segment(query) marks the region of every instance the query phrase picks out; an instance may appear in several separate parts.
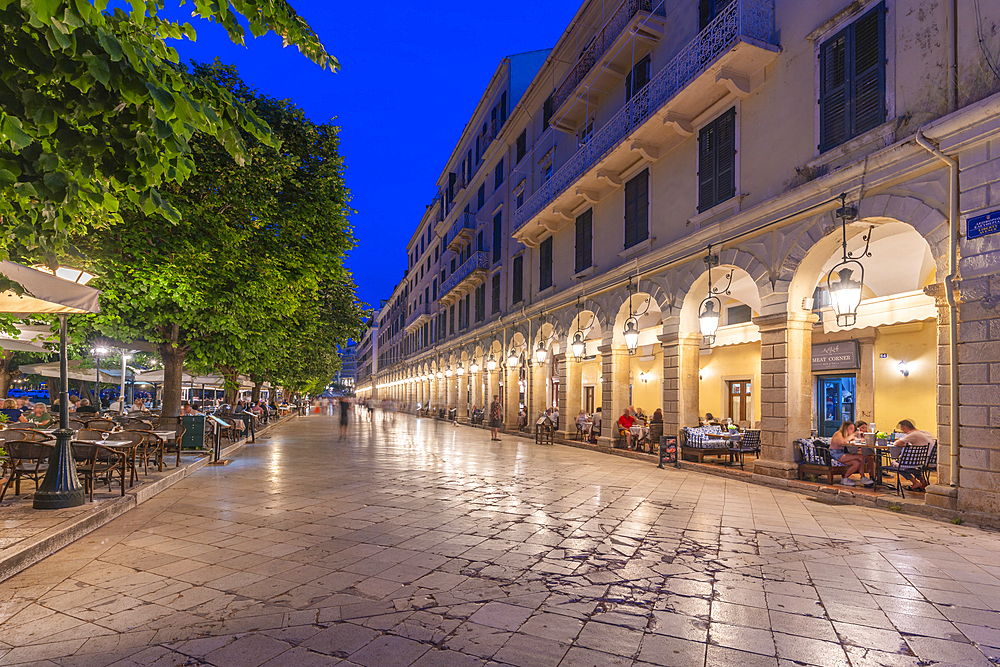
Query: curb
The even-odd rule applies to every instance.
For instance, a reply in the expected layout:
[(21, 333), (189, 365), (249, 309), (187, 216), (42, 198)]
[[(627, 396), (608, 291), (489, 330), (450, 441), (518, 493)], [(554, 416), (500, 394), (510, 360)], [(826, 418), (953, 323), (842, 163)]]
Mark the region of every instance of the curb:
[[(163, 477), (153, 482), (142, 484), (127, 490), (124, 496), (103, 503), (93, 511), (79, 515), (8, 548), (0, 551), (0, 582), (11, 577), (149, 500), (208, 464), (210, 454), (173, 469)], [(232, 455), (250, 442), (245, 438), (221, 450), (221, 457)], [(281, 424), (283, 419), (261, 428), (256, 434), (264, 433), (274, 426)]]

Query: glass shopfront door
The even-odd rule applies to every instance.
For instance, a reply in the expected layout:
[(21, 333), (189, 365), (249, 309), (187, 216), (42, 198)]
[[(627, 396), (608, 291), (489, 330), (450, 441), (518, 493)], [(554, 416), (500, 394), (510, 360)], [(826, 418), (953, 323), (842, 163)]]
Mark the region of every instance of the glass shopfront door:
[(856, 376), (852, 374), (841, 376), (817, 376), (817, 394), (818, 399), (817, 412), (819, 424), (819, 436), (824, 437), (829, 437), (833, 435), (844, 421), (856, 421)]

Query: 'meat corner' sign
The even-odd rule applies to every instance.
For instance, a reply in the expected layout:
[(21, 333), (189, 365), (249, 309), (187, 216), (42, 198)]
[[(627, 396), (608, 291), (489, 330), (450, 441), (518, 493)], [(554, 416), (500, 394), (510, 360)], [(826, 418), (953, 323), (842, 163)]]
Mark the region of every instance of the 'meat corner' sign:
[(859, 358), (857, 341), (851, 340), (831, 343), (812, 345), (812, 371), (852, 369), (859, 368)]

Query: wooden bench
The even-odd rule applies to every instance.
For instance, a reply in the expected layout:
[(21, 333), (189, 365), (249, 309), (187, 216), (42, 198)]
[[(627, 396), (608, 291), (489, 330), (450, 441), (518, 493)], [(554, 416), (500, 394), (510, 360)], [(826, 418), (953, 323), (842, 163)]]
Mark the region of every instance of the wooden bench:
[[(815, 450), (815, 455), (806, 452), (801, 441), (796, 441), (795, 444), (800, 456), (801, 461), (798, 466), (798, 479), (803, 480), (805, 475), (827, 476), (829, 485), (834, 485), (834, 475), (842, 476), (847, 467), (839, 464), (830, 457), (828, 446), (821, 446), (808, 443)], [(822, 462), (814, 462), (817, 455)]]

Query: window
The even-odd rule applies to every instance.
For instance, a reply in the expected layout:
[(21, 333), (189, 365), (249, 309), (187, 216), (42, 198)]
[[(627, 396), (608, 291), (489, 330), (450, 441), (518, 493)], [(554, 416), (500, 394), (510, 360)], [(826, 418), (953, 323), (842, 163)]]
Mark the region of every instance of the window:
[(455, 334), (455, 308), (453, 304), (449, 310), (449, 324), (450, 334)]
[(437, 262), (439, 258), (440, 245), (434, 248), (434, 261)]
[(524, 157), (526, 153), (526, 130), (523, 130), (518, 137), (516, 143), (516, 163), (520, 163)]
[(593, 209), (589, 209), (576, 218), (575, 261), (575, 272), (578, 273), (592, 266), (593, 216)]
[(825, 151), (883, 124), (886, 116), (885, 89), (885, 59), (884, 4), (880, 4), (836, 35), (822, 44), (820, 50), (820, 111), (821, 135), (820, 150)]
[(552, 251), (553, 237), (549, 236), (539, 245), (539, 291), (542, 291), (552, 286)]
[(519, 255), (513, 259), (512, 282), (512, 288), (511, 303), (520, 303), (523, 299), (523, 255)]
[(485, 320), (485, 298), (486, 288), (485, 283), (477, 287), (475, 291), (475, 318), (477, 322)]
[(553, 165), (551, 161), (549, 161), (543, 166), (542, 173), (542, 182), (548, 182), (551, 178), (553, 174)]
[(727, 325), (732, 325), (750, 322), (752, 318), (752, 311), (749, 305), (742, 305), (731, 306), (726, 309), (726, 321)]
[(626, 85), (626, 100), (631, 100), (635, 95), (647, 85), (650, 79), (650, 58), (648, 54), (634, 66), (631, 71), (626, 76), (625, 87)]
[(542, 124), (542, 130), (543, 132), (548, 128), (554, 111), (553, 106), (553, 96), (550, 94), (543, 103)]
[(485, 203), (485, 184), (481, 184), (478, 189), (477, 194), (477, 210), (481, 209)]
[(500, 122), (501, 126), (506, 123), (507, 117), (507, 92), (503, 91), (501, 95), (501, 99), (499, 104), (500, 114)]
[(495, 168), (494, 179), (495, 183), (494, 186), (495, 190), (500, 188), (503, 183), (504, 179), (504, 162), (502, 158), (497, 164)]
[(699, 134), (698, 159), (698, 189), (699, 212), (705, 211), (735, 196), (735, 108), (731, 108), (704, 127)]
[(434, 301), (436, 301), (438, 297), (437, 291), (438, 281), (435, 277), (432, 283), (432, 296)]
[(625, 214), (624, 237), (624, 248), (627, 249), (648, 239), (649, 234), (648, 223), (648, 181), (649, 169), (645, 169), (625, 184)]
[(493, 219), (493, 246), (492, 259), (493, 263), (499, 262), (501, 258), (502, 240), (502, 210), (496, 213)]
[(585, 123), (579, 134), (578, 141), (580, 146), (586, 145), (589, 142), (593, 135), (594, 127), (594, 118), (590, 117)]
[(456, 258), (452, 257), (450, 265), (450, 269), (452, 274), (455, 272), (456, 268)]
[(480, 137), (477, 135), (475, 143), (475, 159), (477, 164), (480, 162), (481, 158), (480, 141)]
[(699, 5), (699, 30), (704, 30), (707, 25), (730, 4), (734, 0), (700, 0)]
[(484, 250), (484, 234), (482, 230), (477, 232), (476, 245), (476, 249), (478, 253)]
[(472, 167), (472, 149), (470, 148), (467, 153), (467, 156), (465, 161), (466, 169), (466, 177), (465, 179), (467, 183), (471, 181), (473, 172)]
[(523, 206), (524, 200), (524, 193), (525, 187), (523, 179), (520, 184), (516, 189), (515, 194), (515, 205), (517, 209)]
[(492, 279), (491, 308), (491, 313), (495, 314), (500, 311), (501, 295), (501, 278), (500, 273), (496, 273)]
[(466, 294), (464, 298), (465, 304), (465, 327), (468, 328), (470, 321), (470, 294)]

